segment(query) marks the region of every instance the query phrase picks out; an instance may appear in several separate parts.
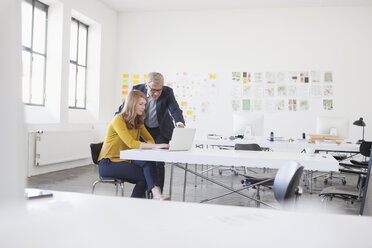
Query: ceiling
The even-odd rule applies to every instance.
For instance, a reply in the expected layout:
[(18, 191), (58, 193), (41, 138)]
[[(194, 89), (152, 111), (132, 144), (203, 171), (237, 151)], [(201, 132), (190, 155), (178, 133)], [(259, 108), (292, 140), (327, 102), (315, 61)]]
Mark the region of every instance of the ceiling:
[(372, 6), (372, 0), (99, 0), (118, 12), (132, 12), (155, 11), (172, 11), (179, 10), (183, 11), (190, 10), (231, 9), (260, 8), (280, 8), (303, 7), (341, 6), (357, 6), (368, 5)]

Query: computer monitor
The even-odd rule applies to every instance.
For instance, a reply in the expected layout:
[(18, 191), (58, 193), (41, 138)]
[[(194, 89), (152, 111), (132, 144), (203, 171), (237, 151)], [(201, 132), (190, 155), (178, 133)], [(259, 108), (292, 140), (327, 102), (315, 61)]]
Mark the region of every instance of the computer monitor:
[(345, 117), (317, 117), (317, 134), (330, 134), (337, 135), (339, 138), (346, 139), (349, 137), (349, 119)]
[(247, 127), (250, 127), (252, 137), (253, 136), (263, 136), (264, 130), (264, 116), (259, 114), (249, 113), (239, 112), (235, 112), (233, 116), (233, 129), (234, 135), (244, 135), (245, 131), (246, 131)]

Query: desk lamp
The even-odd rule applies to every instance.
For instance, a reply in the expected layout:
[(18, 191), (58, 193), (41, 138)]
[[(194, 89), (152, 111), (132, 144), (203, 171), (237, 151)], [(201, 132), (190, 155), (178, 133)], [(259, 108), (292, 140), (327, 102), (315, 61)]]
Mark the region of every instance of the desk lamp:
[(365, 122), (364, 122), (362, 117), (360, 117), (358, 121), (357, 119), (353, 124), (354, 125), (363, 127), (363, 135), (361, 140), (358, 140), (357, 144), (361, 144), (364, 140), (364, 127), (366, 126)]

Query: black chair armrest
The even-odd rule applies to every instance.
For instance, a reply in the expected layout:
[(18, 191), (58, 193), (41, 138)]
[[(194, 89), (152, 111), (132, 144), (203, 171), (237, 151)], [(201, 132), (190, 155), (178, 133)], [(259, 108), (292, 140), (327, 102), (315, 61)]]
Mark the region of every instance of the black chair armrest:
[(368, 161), (364, 161), (350, 160), (351, 163), (357, 165), (363, 165), (368, 166)]
[(348, 168), (352, 168), (363, 169), (368, 169), (368, 164), (366, 165), (348, 164), (350, 163), (339, 163), (340, 166)]
[(359, 171), (349, 170), (343, 169), (339, 169), (339, 172), (352, 174), (363, 175), (367, 175), (367, 172)]

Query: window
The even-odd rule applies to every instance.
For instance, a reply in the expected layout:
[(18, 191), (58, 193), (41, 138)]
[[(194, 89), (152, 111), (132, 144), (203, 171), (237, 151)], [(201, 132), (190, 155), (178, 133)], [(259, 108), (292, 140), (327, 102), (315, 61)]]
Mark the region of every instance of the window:
[(72, 18), (71, 27), (70, 52), (70, 67), (69, 90), (69, 107), (71, 108), (86, 109), (86, 82), (87, 60), (87, 52), (88, 30), (88, 26), (74, 18)]
[(23, 74), (22, 82), (23, 84), (23, 101), (25, 104), (45, 106), (45, 88), (46, 64), (47, 55), (46, 57), (47, 33), (47, 20), (48, 6), (36, 0), (22, 0), (22, 44), (23, 48), (22, 52)]

